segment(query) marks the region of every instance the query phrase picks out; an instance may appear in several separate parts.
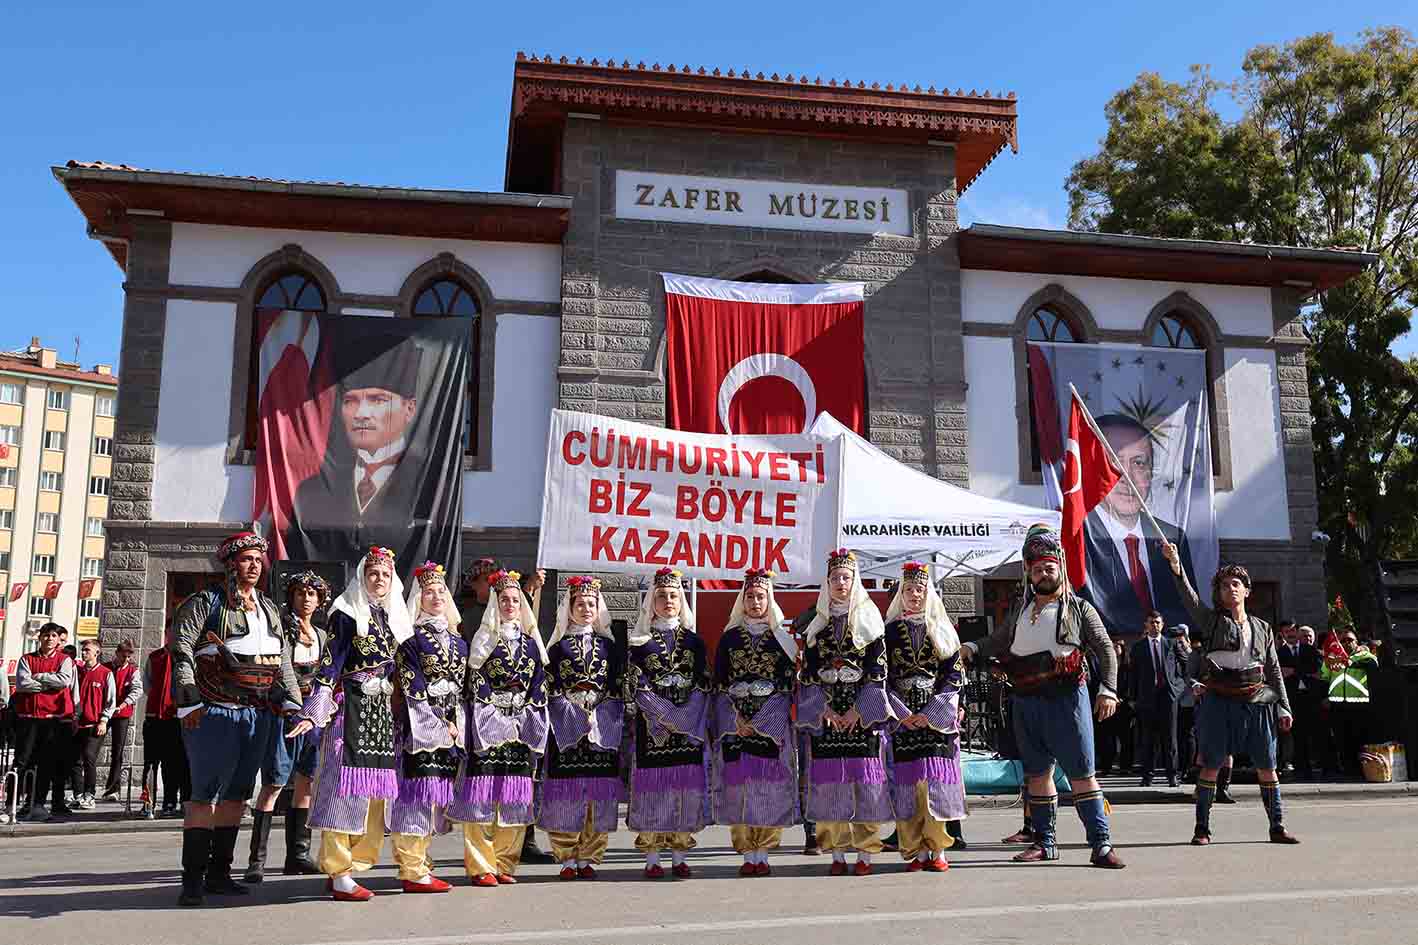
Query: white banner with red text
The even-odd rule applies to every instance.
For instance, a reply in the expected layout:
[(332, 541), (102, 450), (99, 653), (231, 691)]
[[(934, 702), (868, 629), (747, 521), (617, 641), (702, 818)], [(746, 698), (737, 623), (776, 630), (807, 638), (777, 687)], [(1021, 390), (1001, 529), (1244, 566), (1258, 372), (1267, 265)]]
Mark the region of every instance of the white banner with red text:
[(669, 566), (697, 579), (740, 579), (747, 568), (769, 568), (785, 583), (813, 583), (821, 579), (828, 553), (836, 546), (840, 515), (840, 439), (805, 434), (745, 436), (687, 433), (582, 412), (553, 410), (548, 447), (538, 566), (551, 569), (634, 573)]

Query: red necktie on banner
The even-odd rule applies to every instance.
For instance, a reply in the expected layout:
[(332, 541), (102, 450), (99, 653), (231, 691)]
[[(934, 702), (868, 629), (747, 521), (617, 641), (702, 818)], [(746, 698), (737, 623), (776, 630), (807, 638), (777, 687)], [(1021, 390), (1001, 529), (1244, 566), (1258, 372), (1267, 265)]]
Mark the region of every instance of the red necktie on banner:
[(1142, 608), (1143, 613), (1146, 614), (1154, 610), (1147, 578), (1147, 574), (1142, 562), (1139, 549), (1140, 542), (1137, 536), (1129, 535), (1124, 540), (1128, 555), (1129, 578), (1136, 596)]

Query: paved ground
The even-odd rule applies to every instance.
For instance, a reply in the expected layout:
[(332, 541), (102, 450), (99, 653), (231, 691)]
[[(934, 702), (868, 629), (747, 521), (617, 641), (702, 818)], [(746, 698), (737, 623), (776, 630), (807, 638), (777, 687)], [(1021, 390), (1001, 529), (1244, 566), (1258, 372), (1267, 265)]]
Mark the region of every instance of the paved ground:
[[(1413, 943), (1418, 894), (1416, 800), (1393, 796), (1363, 800), (1297, 800), (1290, 804), (1290, 825), (1306, 842), (1293, 848), (1268, 845), (1263, 815), (1255, 802), (1218, 810), (1214, 824), (1217, 843), (1204, 850), (1189, 847), (1192, 813), (1180, 805), (1123, 806), (1115, 812), (1115, 831), (1130, 868), (1114, 873), (1088, 868), (1086, 850), (1072, 845), (1058, 864), (1019, 867), (1006, 862), (1012, 851), (990, 842), (1015, 828), (1019, 814), (997, 809), (975, 814), (966, 833), (978, 846), (952, 857), (953, 869), (945, 875), (906, 874), (896, 859), (879, 858), (879, 873), (865, 878), (827, 878), (827, 859), (799, 856), (800, 830), (788, 832), (793, 849), (774, 856), (775, 877), (741, 881), (723, 828), (706, 830), (693, 859), (696, 879), (643, 881), (626, 832), (615, 836), (601, 882), (560, 884), (550, 866), (525, 867), (520, 885), (483, 891), (463, 885), (458, 843), (445, 837), (434, 846), (443, 875), (459, 884), (445, 896), (400, 896), (392, 867), (376, 868), (366, 880), (380, 895), (367, 904), (337, 904), (324, 899), (322, 879), (274, 877), (245, 899), (218, 900), (202, 910), (175, 909), (176, 837), (170, 833), (14, 838), (0, 841), (0, 913), (9, 941), (38, 945), (56, 942), (241, 945), (533, 943), (723, 943), (727, 945), (858, 945), (862, 940), (1133, 943)], [(1082, 828), (1068, 809), (1061, 812), (1061, 839), (1069, 845), (1082, 843)]]

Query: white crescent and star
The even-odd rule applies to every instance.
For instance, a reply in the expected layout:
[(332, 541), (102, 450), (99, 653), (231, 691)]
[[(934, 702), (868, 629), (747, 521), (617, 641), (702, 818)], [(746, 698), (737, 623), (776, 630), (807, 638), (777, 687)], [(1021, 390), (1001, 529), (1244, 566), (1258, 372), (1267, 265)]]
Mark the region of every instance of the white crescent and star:
[(1071, 487), (1065, 482), (1060, 483), (1062, 494), (1066, 496), (1081, 490), (1081, 454), (1079, 444), (1075, 439), (1069, 438), (1065, 444), (1064, 473), (1065, 481), (1068, 475), (1070, 466), (1068, 458), (1071, 454), (1074, 460), (1073, 467), (1077, 478)]
[(731, 405), (736, 394), (748, 383), (762, 377), (778, 377), (791, 383), (798, 391), (804, 403), (804, 419), (802, 432), (806, 433), (817, 416), (815, 385), (805, 368), (790, 356), (774, 353), (759, 353), (743, 359), (727, 372), (719, 388), (717, 400), (718, 415), (725, 433), (733, 434), (729, 419)]

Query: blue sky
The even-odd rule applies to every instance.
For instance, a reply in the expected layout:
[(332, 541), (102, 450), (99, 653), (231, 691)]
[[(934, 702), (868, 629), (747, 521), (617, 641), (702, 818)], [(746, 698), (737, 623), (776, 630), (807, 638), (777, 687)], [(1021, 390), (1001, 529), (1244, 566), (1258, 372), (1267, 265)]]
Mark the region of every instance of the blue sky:
[(606, 3), (403, 3), (249, 2), (241, 4), (141, 2), (97, 4), (76, 0), (63, 4), (8, 4), (0, 16), (0, 210), (4, 215), (0, 265), (0, 348), (18, 348), (34, 333), (69, 357), (79, 336), (83, 363), (112, 362), (117, 357), (122, 311), (121, 274), (103, 247), (85, 237), (82, 218), (48, 171), (72, 157), (161, 169), (396, 185), (498, 190), (502, 185), (512, 63), (516, 52), (668, 62), (873, 81), (1011, 91), (1019, 97), (1021, 153), (999, 157), (962, 200), (962, 221), (1060, 227), (1067, 221), (1063, 182), (1073, 162), (1095, 151), (1107, 98), (1146, 69), (1180, 80), (1191, 63), (1211, 63), (1219, 79), (1234, 77), (1247, 48), (1325, 30), (1347, 39), (1369, 26), (1395, 24), (1418, 30), (1418, 0), (1353, 5), (1313, 0), (1262, 0), (1201, 6), (1111, 2), (1025, 2), (980, 4), (820, 2)]

